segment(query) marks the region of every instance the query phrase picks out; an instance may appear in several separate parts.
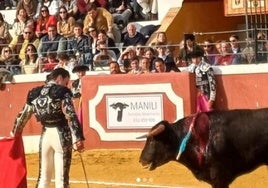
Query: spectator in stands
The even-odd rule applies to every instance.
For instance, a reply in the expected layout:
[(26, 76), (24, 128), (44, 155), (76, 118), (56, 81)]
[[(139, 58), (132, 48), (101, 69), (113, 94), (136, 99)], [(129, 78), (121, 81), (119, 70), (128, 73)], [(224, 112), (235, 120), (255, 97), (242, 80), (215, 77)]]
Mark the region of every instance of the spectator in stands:
[(193, 64), (189, 65), (188, 70), (193, 73), (195, 73), (196, 82), (196, 86), (198, 90), (197, 101), (197, 112), (211, 111), (213, 108), (213, 104), (215, 100), (216, 96), (216, 83), (214, 75), (213, 70), (210, 64), (204, 61), (203, 56), (203, 51), (194, 51), (189, 54), (192, 63)]
[(121, 72), (120, 67), (117, 61), (111, 61), (110, 63), (109, 61), (109, 66), (110, 74), (123, 74), (123, 72)]
[(91, 47), (90, 45), (92, 56), (96, 55), (99, 51), (97, 49), (98, 36), (98, 32), (95, 27), (91, 26), (90, 28), (89, 26), (89, 37), (90, 43)]
[(154, 60), (154, 62), (153, 63), (155, 67), (152, 71), (154, 73), (170, 72), (180, 72), (180, 70), (178, 68), (170, 67), (171, 66), (167, 67), (165, 62), (162, 58), (158, 57)]
[(28, 15), (27, 14), (25, 9), (23, 8), (22, 8), (16, 12), (16, 17), (13, 24), (13, 32), (15, 36), (21, 35), (22, 34), (24, 29), (26, 26), (27, 22), (29, 19)]
[(40, 0), (38, 4), (36, 16), (35, 15), (36, 19), (40, 14), (40, 9), (42, 6), (46, 6), (48, 8), (50, 16), (51, 15), (57, 16), (55, 15), (58, 13), (59, 5), (59, 0)]
[(168, 43), (167, 37), (165, 32), (158, 32), (156, 36), (156, 42), (160, 42), (166, 44)]
[(47, 55), (47, 57), (42, 62), (40, 65), (41, 67), (41, 72), (52, 72), (50, 71), (54, 70), (55, 67), (58, 63), (57, 54), (54, 52), (49, 52)]
[(0, 13), (0, 35), (1, 43), (4, 44), (8, 44), (12, 39), (12, 37), (9, 31), (9, 27), (8, 23), (4, 20), (2, 13)]
[(55, 16), (54, 15), (50, 15), (49, 10), (47, 6), (42, 5), (40, 8), (40, 13), (37, 19), (36, 32), (36, 36), (39, 38), (41, 38), (48, 33), (48, 26), (51, 25), (57, 25), (57, 20)]
[(143, 58), (140, 58), (139, 63), (140, 61), (139, 65), (141, 68), (142, 73), (151, 73), (150, 66), (150, 62), (149, 58), (145, 57), (141, 57)]
[(251, 38), (247, 38), (246, 40), (247, 44), (245, 48), (242, 50), (241, 55), (241, 63), (245, 64), (249, 64), (253, 63), (257, 60), (258, 62), (262, 62), (266, 63), (267, 61), (267, 53), (264, 52), (267, 52), (267, 45), (268, 44), (264, 43), (263, 53), (259, 53), (256, 59), (255, 52), (253, 41)]
[(114, 51), (114, 52), (118, 58), (119, 54), (120, 56), (120, 52), (119, 50), (116, 46), (114, 40), (108, 36), (104, 30), (100, 30), (98, 33), (98, 39), (97, 43), (103, 42), (107, 44), (108, 48), (113, 51)]
[(259, 31), (258, 32), (256, 38), (257, 36), (257, 42), (256, 40), (257, 44), (257, 53), (262, 52), (260, 51), (264, 51), (263, 46), (264, 48), (264, 44), (267, 39), (267, 35), (266, 31), (261, 31), (263, 30)]
[(17, 1), (15, 0), (4, 0), (5, 1), (4, 4), (5, 8), (6, 6), (5, 10), (16, 9), (16, 7)]
[(0, 61), (1, 68), (4, 68), (9, 71), (14, 75), (21, 74), (21, 68), (20, 68), (18, 59), (16, 59), (13, 53), (11, 48), (7, 46), (3, 48), (1, 52)]
[(96, 4), (96, 6), (101, 7), (107, 9), (108, 9), (108, 0), (91, 0), (91, 2)]
[(136, 57), (130, 60), (130, 72), (129, 70), (128, 74), (140, 74), (144, 73), (142, 71), (142, 69), (139, 65), (139, 59), (140, 58)]
[(128, 46), (120, 55), (119, 59), (118, 57), (118, 62), (120, 66), (121, 66), (123, 71), (127, 73), (130, 69), (130, 63), (131, 59), (135, 58), (136, 56), (137, 58), (135, 48), (134, 46)]
[(133, 13), (131, 20), (135, 21), (144, 20), (144, 18), (141, 14), (142, 10), (141, 6), (137, 3), (137, 0), (131, 0), (130, 4), (131, 4), (132, 9)]
[(88, 7), (88, 11), (84, 21), (84, 25), (83, 32), (86, 34), (88, 34), (88, 30), (90, 26), (91, 26), (95, 27), (98, 31), (103, 30), (105, 31), (110, 38), (114, 39), (115, 42), (120, 42), (121, 38), (121, 33), (117, 26), (114, 23), (113, 17), (111, 13), (107, 10), (106, 9), (101, 7), (98, 7), (93, 3)]
[[(174, 57), (166, 55), (166, 47), (165, 43), (158, 42), (157, 44), (156, 42), (156, 46), (157, 56), (158, 58), (162, 58), (164, 60), (165, 64), (167, 70), (172, 70), (177, 72), (179, 71), (174, 61)], [(153, 70), (154, 68), (154, 63), (153, 65)]]
[(157, 32), (155, 39), (150, 43), (151, 46), (155, 46), (155, 44), (161, 42), (159, 43), (167, 44), (168, 42), (167, 37), (165, 32)]
[(121, 30), (127, 25), (132, 14), (132, 12), (130, 2), (129, 0), (112, 0), (114, 1), (109, 1), (108, 9), (110, 13), (112, 13), (114, 19), (114, 23), (116, 23), (119, 27)]
[(31, 27), (34, 32), (34, 36), (35, 35), (36, 25), (36, 21), (30, 18), (29, 18), (26, 23), (26, 26), (24, 27)]
[(217, 56), (216, 56), (214, 65), (226, 65), (237, 64), (235, 57), (235, 56), (231, 51), (231, 47), (230, 43), (229, 43), (225, 41), (221, 41), (221, 54)]
[(142, 7), (142, 11), (143, 15), (146, 20), (152, 20), (157, 19), (158, 8), (157, 4), (157, 0), (137, 0), (137, 3)]
[(153, 65), (154, 63), (154, 70), (153, 68), (152, 73), (160, 73), (169, 72), (169, 69), (168, 71), (165, 65), (165, 63), (162, 58), (158, 58), (158, 57), (154, 60)]
[(239, 43), (239, 36), (234, 34), (235, 35), (231, 35), (229, 38), (229, 39), (231, 46), (231, 51), (234, 55), (235, 60), (236, 58), (235, 62), (238, 64), (242, 63), (241, 62), (241, 53), (243, 49), (241, 47)]
[(144, 56), (148, 58), (150, 63), (150, 69), (152, 72), (153, 68), (153, 64), (154, 60), (156, 57), (156, 53), (154, 49), (150, 47), (146, 47), (148, 48), (145, 48), (144, 52)]
[(257, 46), (257, 56), (256, 58), (257, 62), (263, 62), (267, 63), (266, 59), (267, 55), (267, 50), (265, 46), (267, 44), (265, 44), (267, 40), (267, 34), (263, 31), (259, 31), (257, 34), (257, 42), (256, 40)]
[(136, 26), (132, 23), (129, 23), (127, 26), (127, 34), (126, 32), (123, 38), (123, 45), (124, 47), (131, 46), (137, 46), (135, 45), (140, 44), (144, 45), (146, 40), (145, 39), (145, 38), (141, 33), (136, 30)]
[(23, 8), (26, 10), (28, 17), (33, 19), (37, 12), (38, 2), (37, 0), (19, 0), (17, 6), (17, 10), (19, 10)]
[(65, 41), (64, 41), (62, 36), (57, 33), (57, 30), (56, 25), (49, 25), (48, 28), (48, 33), (41, 38), (38, 49), (38, 53), (39, 57), (46, 57), (48, 52), (52, 52), (59, 53), (65, 51), (66, 51), (66, 45), (64, 45)]
[(57, 26), (57, 32), (64, 37), (68, 38), (69, 37), (73, 36), (74, 27), (75, 23), (75, 19), (71, 16), (70, 15), (67, 11), (66, 7), (62, 5), (63, 6), (59, 7)]
[(191, 59), (189, 57), (189, 53), (190, 53), (197, 50), (202, 51), (203, 51), (202, 47), (199, 46), (195, 41), (195, 36), (192, 34), (184, 34), (184, 47), (180, 50), (176, 65), (180, 67), (187, 66), (190, 64), (191, 64)]
[(61, 53), (63, 52), (59, 53), (57, 57), (58, 61), (58, 63), (54, 68), (54, 69), (59, 68), (65, 68), (63, 69), (70, 71), (68, 72), (72, 72), (72, 71), (74, 67), (74, 63), (73, 65), (70, 61), (69, 63), (69, 56), (65, 53)]
[(76, 22), (74, 26), (74, 36), (69, 38), (68, 37), (68, 42), (67, 47), (68, 55), (75, 55), (77, 58), (78, 64), (81, 65), (86, 64), (91, 66), (89, 67), (92, 71), (93, 68), (92, 65), (92, 55), (90, 49), (91, 44), (90, 43), (89, 37), (83, 34), (83, 24), (79, 22)]
[(26, 26), (22, 35), (16, 36), (13, 39), (8, 46), (12, 48), (14, 53), (15, 53), (17, 58), (21, 60), (24, 60), (25, 58), (25, 54), (26, 48), (29, 43), (33, 44), (36, 48), (38, 48), (39, 42), (39, 40), (35, 35), (32, 27), (30, 27)]
[(22, 74), (30, 74), (37, 73), (41, 72), (39, 64), (40, 60), (38, 57), (37, 51), (36, 47), (32, 44), (28, 44), (26, 47), (25, 55), (25, 59), (20, 62), (21, 70)]
[(97, 47), (99, 51), (99, 53), (98, 53), (93, 57), (94, 67), (99, 67), (108, 66), (108, 63), (111, 61), (115, 61), (117, 60), (116, 55), (113, 50), (108, 50), (108, 46), (107, 46), (106, 42), (103, 41), (99, 43)]
[(211, 39), (205, 39), (202, 46), (204, 51), (204, 57), (210, 65), (213, 65), (215, 62), (215, 58), (219, 52), (215, 49), (215, 45), (213, 43)]
[(136, 52), (136, 56), (140, 58), (144, 56), (144, 49), (143, 45), (139, 44), (138, 43), (135, 47)]
[(215, 42), (215, 46), (216, 50), (218, 53), (219, 54), (221, 54), (222, 53), (221, 48), (221, 41), (223, 40), (219, 40)]
[(87, 14), (89, 7), (91, 4), (90, 0), (77, 0), (77, 5), (78, 11), (76, 15), (75, 14), (75, 19), (78, 21), (84, 21), (85, 18)]
[(71, 16), (75, 18), (76, 20), (78, 12), (77, 1), (75, 0), (60, 0), (59, 3), (59, 7), (65, 7), (65, 8), (67, 11), (69, 16)]

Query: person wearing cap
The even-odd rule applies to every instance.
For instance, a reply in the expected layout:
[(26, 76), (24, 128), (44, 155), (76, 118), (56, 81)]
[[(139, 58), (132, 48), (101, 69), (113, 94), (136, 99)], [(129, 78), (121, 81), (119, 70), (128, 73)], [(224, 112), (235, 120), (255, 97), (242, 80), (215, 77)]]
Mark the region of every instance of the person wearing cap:
[(188, 71), (194, 73), (195, 73), (196, 83), (196, 87), (198, 91), (197, 100), (197, 112), (211, 111), (213, 108), (213, 104), (215, 100), (216, 96), (216, 82), (212, 66), (204, 60), (204, 52), (199, 50), (197, 50), (190, 53), (189, 54), (189, 58), (191, 58), (191, 62), (192, 62), (188, 67)]
[(191, 63), (191, 58), (189, 58), (189, 54), (194, 51), (198, 50), (199, 51), (203, 51), (202, 47), (198, 45), (195, 41), (195, 36), (192, 34), (184, 34), (184, 45), (182, 49), (180, 50), (177, 62), (176, 61), (177, 66), (181, 67), (190, 65)]
[(86, 71), (89, 71), (89, 67), (85, 65), (79, 65), (75, 67), (74, 67), (72, 71), (72, 73), (76, 73), (78, 77), (79, 78), (74, 81), (73, 80), (72, 86), (72, 90), (71, 88), (73, 95), (73, 97), (76, 98), (80, 98), (81, 96), (81, 81), (82, 77), (86, 75)]

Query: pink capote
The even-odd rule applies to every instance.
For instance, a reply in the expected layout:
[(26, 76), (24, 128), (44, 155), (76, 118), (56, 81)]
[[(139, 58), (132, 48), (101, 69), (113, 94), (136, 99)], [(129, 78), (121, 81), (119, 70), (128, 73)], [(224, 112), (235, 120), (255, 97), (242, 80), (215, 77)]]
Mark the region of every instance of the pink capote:
[(78, 110), (77, 108), (77, 113), (78, 119), (82, 127), (83, 127), (83, 121), (82, 106), (82, 97), (80, 97), (79, 101)]
[(197, 113), (200, 112), (205, 112), (213, 110), (209, 107), (208, 101), (209, 101), (206, 95), (200, 93), (197, 97), (197, 107), (196, 111)]
[(0, 176), (0, 188), (27, 188), (27, 182), (26, 177), (27, 173), (26, 166), (25, 154), (24, 149), (22, 137), (23, 136), (19, 135), (18, 136), (10, 138), (4, 138), (0, 139), (0, 165), (1, 169)]

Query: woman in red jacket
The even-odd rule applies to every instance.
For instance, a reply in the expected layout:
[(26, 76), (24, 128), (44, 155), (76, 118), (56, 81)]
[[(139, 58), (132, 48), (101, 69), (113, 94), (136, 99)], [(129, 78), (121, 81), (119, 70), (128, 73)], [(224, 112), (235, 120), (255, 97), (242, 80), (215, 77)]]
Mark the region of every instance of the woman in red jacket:
[(55, 16), (49, 14), (49, 11), (47, 6), (41, 6), (40, 11), (39, 17), (37, 18), (36, 33), (37, 37), (41, 38), (43, 36), (48, 33), (46, 32), (49, 30), (47, 30), (49, 25), (55, 25), (56, 27), (57, 23), (57, 20)]

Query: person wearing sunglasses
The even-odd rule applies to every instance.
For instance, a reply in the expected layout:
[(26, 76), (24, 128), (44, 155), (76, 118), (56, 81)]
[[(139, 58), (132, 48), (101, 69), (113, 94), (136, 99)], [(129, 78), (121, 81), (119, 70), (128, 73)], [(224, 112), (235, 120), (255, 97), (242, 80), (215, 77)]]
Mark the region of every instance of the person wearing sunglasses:
[(57, 32), (64, 37), (70, 37), (74, 35), (73, 30), (74, 30), (75, 20), (68, 12), (66, 7), (63, 4), (59, 9), (58, 15), (57, 28)]
[(21, 69), (19, 65), (19, 60), (15, 58), (14, 54), (13, 53), (11, 48), (9, 47), (4, 47), (1, 52), (0, 61), (0, 68), (3, 68), (10, 72), (10, 73), (14, 75), (21, 74)]
[(24, 60), (25, 58), (26, 46), (30, 43), (31, 43), (37, 48), (39, 44), (39, 39), (35, 36), (33, 27), (31, 26), (26, 26), (24, 29), (23, 33), (21, 35), (13, 37), (12, 41), (9, 43), (9, 47), (11, 47), (17, 59), (18, 58), (20, 60)]
[(48, 26), (51, 25), (55, 25), (57, 24), (57, 20), (55, 16), (50, 14), (49, 10), (47, 6), (44, 5), (40, 7), (40, 12), (36, 22), (37, 22), (36, 29), (36, 35), (38, 38), (42, 38), (44, 35), (48, 33)]
[(59, 1), (57, 0), (37, 0), (39, 1), (37, 9), (37, 12), (35, 16), (37, 19), (38, 17), (39, 16), (41, 12), (39, 11), (42, 9), (39, 9), (43, 6), (46, 6), (48, 9), (50, 15), (52, 15), (56, 16), (58, 12), (59, 6)]

